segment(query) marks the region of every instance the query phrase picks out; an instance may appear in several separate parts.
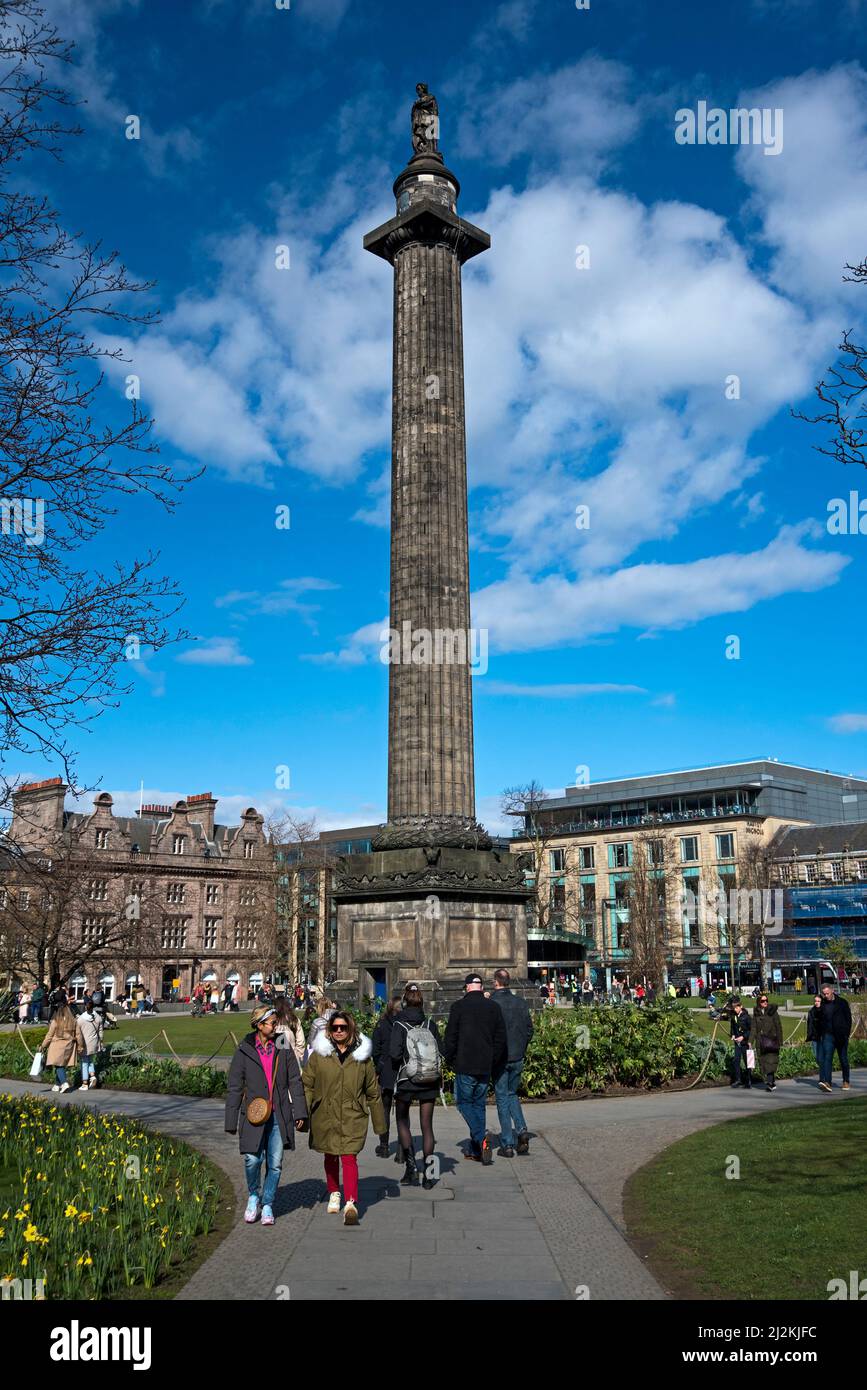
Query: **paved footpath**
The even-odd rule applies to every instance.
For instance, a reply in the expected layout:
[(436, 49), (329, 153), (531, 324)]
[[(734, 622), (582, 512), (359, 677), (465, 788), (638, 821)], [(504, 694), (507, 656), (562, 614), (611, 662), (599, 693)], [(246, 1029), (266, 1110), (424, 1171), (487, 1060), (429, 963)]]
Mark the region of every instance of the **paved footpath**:
[[(374, 1154), (372, 1138), (360, 1158), (360, 1224), (344, 1229), (341, 1218), (327, 1215), (321, 1157), (308, 1149), (306, 1137), (285, 1158), (273, 1229), (239, 1222), (178, 1295), (181, 1300), (304, 1299), (405, 1297), (408, 1282), (418, 1298), (433, 1300), (570, 1300), (585, 1287), (590, 1299), (660, 1300), (668, 1297), (625, 1238), (621, 1195), (626, 1179), (660, 1150), (685, 1135), (721, 1121), (791, 1105), (832, 1103), (844, 1095), (867, 1095), (867, 1068), (852, 1072), (852, 1091), (823, 1097), (812, 1078), (781, 1082), (775, 1094), (719, 1088), (686, 1092), (647, 1093), (635, 1097), (526, 1105), (525, 1115), (534, 1137), (529, 1157), (495, 1160), (489, 1169), (462, 1159), (460, 1146), (467, 1131), (455, 1109), (436, 1109), (435, 1127), (442, 1177), (433, 1191), (398, 1186), (399, 1166)], [(36, 1094), (66, 1104), (83, 1104), (128, 1115), (195, 1145), (230, 1175), (241, 1207), (247, 1197), (236, 1139), (223, 1133), (223, 1102), (105, 1090), (54, 1095), (43, 1084), (0, 1080), (6, 1094)], [(496, 1110), (489, 1108), (489, 1123), (496, 1127)]]

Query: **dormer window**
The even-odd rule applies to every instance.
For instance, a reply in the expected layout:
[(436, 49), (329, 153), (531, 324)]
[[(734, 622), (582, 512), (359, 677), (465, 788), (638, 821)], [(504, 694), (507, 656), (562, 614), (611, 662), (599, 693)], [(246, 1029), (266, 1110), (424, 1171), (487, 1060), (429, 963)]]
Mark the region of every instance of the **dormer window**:
[(173, 835), (172, 846), (172, 853), (175, 855), (183, 855), (185, 852), (186, 835), (177, 834)]
[(96, 847), (98, 850), (109, 849), (109, 830), (106, 828), (96, 828)]
[(252, 859), (254, 856), (255, 842), (251, 840), (246, 840), (244, 843), (244, 859)]

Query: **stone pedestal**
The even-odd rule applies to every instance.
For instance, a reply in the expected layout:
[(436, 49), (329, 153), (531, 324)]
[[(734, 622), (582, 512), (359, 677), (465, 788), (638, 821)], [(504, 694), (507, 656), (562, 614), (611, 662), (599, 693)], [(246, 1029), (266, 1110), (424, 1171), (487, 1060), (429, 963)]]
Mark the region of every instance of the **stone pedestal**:
[(476, 969), (488, 980), (496, 969), (504, 966), (521, 982), (526, 976), (527, 923), (523, 865), (515, 856), (494, 849), (428, 845), (376, 850), (370, 854), (347, 856), (338, 863), (334, 893), (338, 908), (338, 979), (334, 988), (346, 999), (362, 999), (374, 994), (377, 980), (384, 978), (389, 995), (414, 980), (432, 1004), (448, 1003), (460, 995), (466, 974)]

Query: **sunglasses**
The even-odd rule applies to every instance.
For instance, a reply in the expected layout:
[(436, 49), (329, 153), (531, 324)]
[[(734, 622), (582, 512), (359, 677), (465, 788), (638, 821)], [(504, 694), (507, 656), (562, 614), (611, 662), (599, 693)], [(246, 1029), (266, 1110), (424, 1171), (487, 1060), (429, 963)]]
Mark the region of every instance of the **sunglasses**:
[(331, 1032), (348, 1032), (349, 1030), (348, 1025), (342, 1024), (336, 1024), (332, 1026)]

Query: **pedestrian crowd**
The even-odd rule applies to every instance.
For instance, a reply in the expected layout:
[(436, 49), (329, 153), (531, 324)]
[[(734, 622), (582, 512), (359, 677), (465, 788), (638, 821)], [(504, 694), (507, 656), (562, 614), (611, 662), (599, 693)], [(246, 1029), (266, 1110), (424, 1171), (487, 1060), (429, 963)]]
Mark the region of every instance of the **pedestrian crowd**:
[[(225, 1131), (238, 1136), (249, 1191), (244, 1221), (271, 1226), (285, 1151), (294, 1149), (296, 1133), (307, 1132), (310, 1147), (323, 1155), (328, 1214), (341, 1214), (345, 1225), (357, 1225), (359, 1196), (358, 1156), (365, 1144), (370, 1124), (378, 1140), (376, 1156), (389, 1158), (392, 1117), (397, 1135), (396, 1161), (404, 1166), (400, 1184), (431, 1190), (440, 1178), (432, 1119), (437, 1097), (442, 1095), (444, 1062), (454, 1070), (454, 1102), (469, 1131), (464, 1157), (485, 1167), (493, 1164), (493, 1137), (487, 1128), (485, 1107), (489, 1089), (493, 1086), (499, 1121), (498, 1156), (507, 1159), (530, 1153), (530, 1138), (518, 1095), (525, 1054), (534, 1030), (528, 1003), (511, 990), (509, 971), (497, 970), (489, 992), (480, 974), (467, 975), (462, 997), (452, 1005), (443, 1031), (426, 1011), (418, 983), (410, 983), (384, 1007), (370, 1038), (360, 1031), (353, 1016), (322, 994), (305, 1043), (294, 995), (257, 1003), (251, 1016), (252, 1032), (241, 1041), (230, 1065), (225, 1110)], [(412, 1133), (412, 1105), (418, 1104), (421, 1154)]]
[[(728, 1019), (733, 1047), (731, 1086), (751, 1089), (757, 1067), (767, 1092), (776, 1091), (776, 1078), (783, 1041), (782, 1023), (777, 1004), (770, 1003), (768, 992), (760, 990), (751, 1016), (739, 996), (732, 996), (717, 1016)], [(826, 1093), (833, 1092), (832, 1077), (834, 1053), (838, 1056), (842, 1077), (842, 1090), (850, 1090), (850, 1073), (847, 1044), (853, 1027), (850, 1004), (828, 984), (814, 998), (814, 1002), (806, 1017), (807, 1036), (819, 1066), (819, 1089)]]

